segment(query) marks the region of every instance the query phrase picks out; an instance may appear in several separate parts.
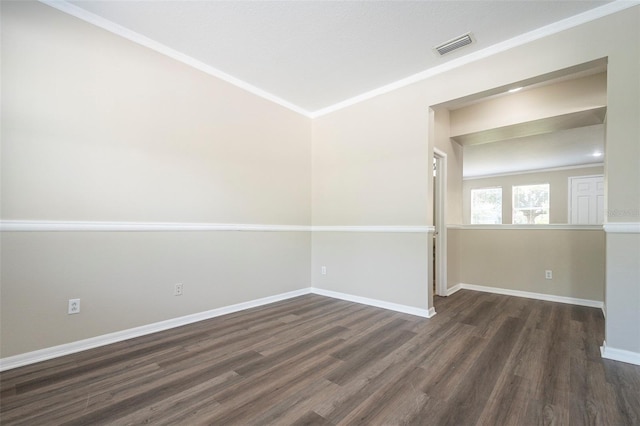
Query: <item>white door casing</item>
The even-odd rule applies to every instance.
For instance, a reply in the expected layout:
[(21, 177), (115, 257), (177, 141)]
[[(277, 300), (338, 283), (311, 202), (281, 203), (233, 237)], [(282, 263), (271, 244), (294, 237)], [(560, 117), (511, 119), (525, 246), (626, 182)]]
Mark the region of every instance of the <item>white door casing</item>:
[(447, 185), (447, 155), (444, 151), (434, 148), (434, 157), (436, 160), (438, 177), (435, 190), (435, 208), (436, 212), (434, 225), (435, 229), (436, 247), (436, 273), (434, 278), (436, 281), (436, 294), (442, 296), (447, 296), (447, 225), (446, 209)]

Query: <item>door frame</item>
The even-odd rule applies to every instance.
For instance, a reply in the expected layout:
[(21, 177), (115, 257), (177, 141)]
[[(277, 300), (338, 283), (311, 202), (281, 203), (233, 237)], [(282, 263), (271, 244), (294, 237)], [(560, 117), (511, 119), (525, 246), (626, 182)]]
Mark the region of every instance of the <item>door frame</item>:
[(435, 208), (434, 206), (435, 214), (434, 223), (436, 243), (436, 268), (434, 278), (436, 281), (436, 294), (440, 296), (447, 296), (448, 291), (447, 286), (447, 222), (446, 218), (447, 208), (447, 156), (446, 152), (434, 147), (433, 155), (436, 162), (436, 169), (437, 177), (434, 196)]

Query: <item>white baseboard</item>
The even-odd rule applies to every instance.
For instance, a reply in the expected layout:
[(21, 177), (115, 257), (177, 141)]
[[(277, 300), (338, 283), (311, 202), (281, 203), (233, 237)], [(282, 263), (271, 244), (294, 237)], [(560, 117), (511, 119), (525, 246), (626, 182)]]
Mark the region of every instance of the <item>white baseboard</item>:
[(142, 326), (77, 341), (0, 359), (0, 371), (3, 371), (43, 361), (126, 340), (177, 327), (220, 316), (280, 301), (311, 293), (310, 287), (302, 289), (232, 305), (154, 323)]
[(367, 305), (386, 309), (418, 316), (426, 318), (432, 318), (436, 313), (433, 307), (427, 310), (410, 306), (393, 303), (359, 296), (312, 287), (311, 289), (311, 293), (338, 299)]
[(606, 340), (601, 348), (601, 352), (602, 358), (623, 362), (636, 365), (640, 365), (640, 353), (608, 347), (606, 345)]
[(428, 318), (433, 317), (436, 313), (434, 307), (428, 310), (331, 291), (314, 288), (305, 288), (298, 290), (245, 302), (159, 322), (77, 341), (0, 359), (0, 371), (8, 370), (63, 356), (154, 333), (212, 318), (272, 303), (311, 293), (368, 305)]
[(462, 289), (461, 283), (456, 285), (448, 289), (447, 292), (446, 296), (449, 296), (453, 294)]
[(458, 291), (464, 289), (499, 294), (548, 301), (597, 308), (604, 309), (604, 303), (600, 301), (553, 295), (531, 292), (478, 285), (461, 283), (449, 289), (447, 294), (450, 295)]

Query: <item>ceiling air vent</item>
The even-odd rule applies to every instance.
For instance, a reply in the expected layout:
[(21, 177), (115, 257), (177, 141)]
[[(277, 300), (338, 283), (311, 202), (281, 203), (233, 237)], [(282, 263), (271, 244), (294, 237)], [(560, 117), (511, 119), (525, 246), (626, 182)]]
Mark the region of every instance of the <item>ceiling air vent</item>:
[(435, 49), (441, 56), (451, 52), (464, 46), (471, 44), (473, 40), (471, 33), (468, 33), (463, 35), (435, 47)]

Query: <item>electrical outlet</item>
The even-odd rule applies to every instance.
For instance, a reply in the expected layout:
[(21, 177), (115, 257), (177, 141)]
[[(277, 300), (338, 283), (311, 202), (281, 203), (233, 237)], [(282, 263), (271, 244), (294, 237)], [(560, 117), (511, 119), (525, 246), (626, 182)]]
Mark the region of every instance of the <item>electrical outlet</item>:
[(552, 280), (553, 279), (552, 270), (545, 270), (545, 279), (550, 280)]
[(80, 299), (69, 299), (68, 302), (68, 314), (76, 314), (80, 313)]
[(321, 273), (322, 275), (326, 275), (327, 274), (327, 270), (326, 266), (322, 266), (321, 269)]
[(181, 283), (177, 283), (174, 287), (174, 296), (179, 296), (183, 295), (183, 284)]

